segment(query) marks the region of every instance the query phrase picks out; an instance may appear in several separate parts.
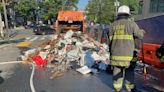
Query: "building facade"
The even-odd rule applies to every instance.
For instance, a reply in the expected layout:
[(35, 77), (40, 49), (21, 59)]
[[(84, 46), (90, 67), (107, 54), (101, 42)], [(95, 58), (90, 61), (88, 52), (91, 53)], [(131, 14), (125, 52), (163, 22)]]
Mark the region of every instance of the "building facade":
[(140, 0), (139, 6), (140, 4), (139, 13), (136, 17), (136, 20), (139, 20), (148, 18), (157, 16), (164, 15), (164, 0)]

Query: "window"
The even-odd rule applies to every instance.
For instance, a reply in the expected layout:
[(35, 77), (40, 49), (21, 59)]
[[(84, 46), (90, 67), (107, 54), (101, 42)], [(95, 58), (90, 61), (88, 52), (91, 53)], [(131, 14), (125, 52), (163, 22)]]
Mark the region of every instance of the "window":
[(164, 12), (164, 0), (151, 0), (150, 3), (150, 11), (151, 13)]
[(142, 14), (143, 4), (143, 0), (141, 0), (139, 3), (139, 7), (138, 14)]
[(164, 0), (159, 0), (159, 3), (158, 12), (164, 12)]

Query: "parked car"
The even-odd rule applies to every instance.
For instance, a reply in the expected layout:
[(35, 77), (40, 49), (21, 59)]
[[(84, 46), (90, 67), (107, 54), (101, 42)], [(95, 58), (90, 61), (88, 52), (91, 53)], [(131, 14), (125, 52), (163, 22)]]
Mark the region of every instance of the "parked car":
[(26, 29), (30, 28), (34, 28), (40, 24), (37, 24), (34, 22), (30, 24), (25, 26)]
[(49, 34), (53, 34), (57, 31), (55, 29), (50, 27), (50, 26), (45, 25), (43, 26), (39, 25), (33, 29), (33, 31), (35, 34), (44, 35)]

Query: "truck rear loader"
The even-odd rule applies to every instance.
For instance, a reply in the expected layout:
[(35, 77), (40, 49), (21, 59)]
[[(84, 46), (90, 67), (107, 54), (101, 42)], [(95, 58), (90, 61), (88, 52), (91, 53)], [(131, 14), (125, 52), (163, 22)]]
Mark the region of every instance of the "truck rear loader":
[(84, 15), (82, 11), (78, 11), (68, 10), (66, 11), (59, 11), (56, 23), (56, 32), (57, 34), (68, 31), (68, 30), (79, 31), (85, 32), (84, 19)]

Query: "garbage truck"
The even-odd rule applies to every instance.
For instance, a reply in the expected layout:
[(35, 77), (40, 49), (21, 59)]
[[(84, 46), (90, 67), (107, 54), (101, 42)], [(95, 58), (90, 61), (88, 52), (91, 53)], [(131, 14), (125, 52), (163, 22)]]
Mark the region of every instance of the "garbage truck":
[(164, 57), (164, 23), (164, 15), (160, 15), (162, 16), (158, 16), (145, 19), (139, 20), (136, 21), (136, 22), (139, 26), (141, 29), (145, 30), (146, 33), (144, 38), (143, 41), (140, 42), (143, 44), (140, 44), (140, 51), (138, 55), (138, 58), (141, 62), (142, 60), (143, 67), (144, 65), (143, 72), (145, 76), (145, 79), (146, 83), (150, 85), (159, 90), (164, 91)]
[(70, 10), (67, 10), (63, 11), (59, 11), (58, 14), (56, 22), (56, 32), (57, 34), (68, 31), (69, 30), (78, 31), (85, 32), (85, 26), (84, 19), (84, 15), (83, 11), (76, 11)]

